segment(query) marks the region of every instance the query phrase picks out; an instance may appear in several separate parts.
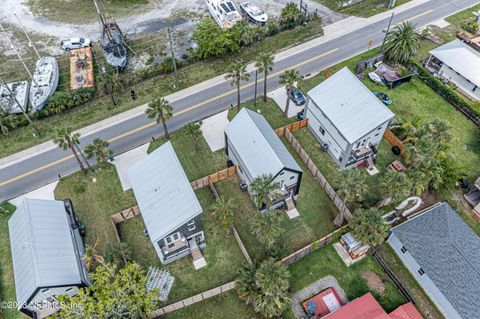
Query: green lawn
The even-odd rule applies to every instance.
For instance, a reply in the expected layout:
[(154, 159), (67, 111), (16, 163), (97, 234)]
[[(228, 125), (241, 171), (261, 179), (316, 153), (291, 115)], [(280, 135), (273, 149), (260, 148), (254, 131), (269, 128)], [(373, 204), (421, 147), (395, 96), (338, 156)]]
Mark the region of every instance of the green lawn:
[(175, 277), (175, 281), (169, 297), (168, 304), (191, 296), (226, 283), (235, 279), (238, 271), (244, 260), (243, 256), (233, 236), (234, 235), (227, 235), (224, 230), (215, 223), (210, 214), (210, 208), (214, 201), (214, 197), (208, 188), (204, 188), (195, 192), (202, 206), (203, 210), (201, 217), (202, 224), (205, 234), (207, 245), (203, 253), (207, 263), (207, 266), (198, 270), (194, 269), (191, 258), (187, 257), (181, 259), (167, 266), (161, 266), (158, 257), (150, 240), (143, 233), (145, 226), (140, 216), (120, 224), (118, 228), (123, 242), (127, 243), (131, 250), (133, 259), (140, 263), (146, 268), (151, 265), (157, 265), (168, 271)]
[[(331, 244), (320, 249), (305, 257), (299, 261), (289, 266), (291, 277), (290, 282), (292, 291), (296, 292), (308, 286), (312, 283), (328, 275), (334, 276), (346, 293), (350, 301), (370, 291), (388, 313), (406, 302), (403, 296), (393, 283), (383, 271), (383, 270), (369, 254), (362, 260), (347, 268)], [(381, 280), (385, 289), (382, 295), (373, 289), (369, 288), (367, 280), (363, 275), (366, 272), (374, 272)]]
[(62, 200), (68, 198), (72, 200), (75, 212), (80, 223), (86, 225), (86, 243), (92, 245), (99, 239), (99, 252), (104, 253), (103, 248), (109, 243), (116, 241), (115, 235), (110, 216), (123, 210), (137, 205), (132, 191), (123, 192), (116, 170), (114, 166), (111, 166), (107, 169), (97, 170), (97, 172), (84, 174), (80, 172), (71, 175), (62, 179), (55, 190), (55, 199)]
[[(356, 4), (349, 6), (345, 8), (339, 8), (339, 0), (313, 0), (335, 11), (348, 15), (352, 15), (362, 17), (369, 17), (378, 14), (387, 10), (388, 1), (384, 0), (364, 0)], [(396, 0), (396, 7), (407, 2), (411, 0)]]
[(259, 315), (254, 312), (252, 307), (244, 304), (238, 297), (235, 291), (231, 291), (192, 305), (180, 310), (178, 310), (163, 316), (162, 318), (169, 319), (194, 319), (198, 318), (205, 319), (223, 319), (227, 318), (244, 319), (248, 319), (257, 318)]
[[(2, 203), (0, 206), (10, 212), (6, 215), (0, 215), (0, 256), (3, 256), (0, 260), (0, 301), (15, 301), (16, 297), (13, 273), (13, 268), (10, 245), (8, 226), (8, 221), (12, 213), (15, 211), (16, 207), (8, 203)], [(9, 319), (16, 319), (24, 316), (15, 309), (6, 308), (4, 309), (0, 309), (0, 318)]]
[[(181, 130), (171, 135), (171, 141), (177, 155), (187, 176), (190, 181), (194, 181), (221, 170), (226, 168), (226, 157), (224, 149), (219, 150), (216, 152), (212, 152), (202, 135), (198, 141), (198, 150), (195, 149), (194, 145), (189, 136), (186, 136)], [(166, 139), (163, 137), (151, 143), (148, 150), (148, 154), (152, 152), (157, 148), (166, 142)]]
[[(68, 127), (78, 129), (149, 102), (155, 99), (186, 88), (224, 73), (229, 64), (239, 59), (249, 62), (258, 57), (260, 53), (265, 52), (273, 53), (322, 35), (323, 31), (319, 22), (313, 22), (304, 27), (300, 27), (280, 33), (274, 36), (270, 37), (259, 43), (243, 49), (236, 54), (199, 61), (194, 60), (189, 64), (181, 67), (178, 71), (176, 78), (171, 74), (155, 74), (139, 83), (133, 84), (132, 81), (137, 81), (142, 71), (121, 75), (122, 79), (128, 84), (123, 91), (115, 95), (118, 103), (117, 107), (112, 107), (110, 98), (106, 96), (98, 96), (87, 104), (71, 109), (65, 113), (45, 118), (38, 121), (43, 136), (32, 138), (32, 130), (28, 127), (21, 127), (7, 135), (0, 135), (0, 158), (49, 140), (55, 137), (56, 128)], [(136, 88), (137, 100), (133, 102), (130, 97), (130, 87)], [(13, 64), (1, 59), (0, 53), (0, 66)], [(143, 40), (139, 38), (132, 40), (132, 46)], [(68, 72), (68, 60), (64, 60), (66, 68), (65, 72)], [(15, 66), (16, 70), (22, 66)], [(99, 59), (103, 59), (100, 54)]]

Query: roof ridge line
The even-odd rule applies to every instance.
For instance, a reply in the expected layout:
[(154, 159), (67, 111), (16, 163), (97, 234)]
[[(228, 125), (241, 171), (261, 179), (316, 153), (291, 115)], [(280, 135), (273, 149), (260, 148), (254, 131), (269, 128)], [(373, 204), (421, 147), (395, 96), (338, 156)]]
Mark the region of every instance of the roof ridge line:
[(31, 251), (32, 261), (32, 266), (34, 271), (35, 277), (35, 282), (38, 287), (38, 281), (39, 275), (38, 270), (35, 264), (38, 264), (38, 260), (34, 249), (33, 250), (33, 245), (32, 224), (31, 220), (30, 211), (27, 207), (27, 201), (28, 201), (32, 200), (29, 198), (25, 198), (23, 201), (24, 211), (26, 215), (27, 225), (28, 228), (27, 231), (29, 243), (29, 250)]
[[(252, 121), (254, 125), (256, 130), (258, 130), (258, 131), (265, 141), (269, 148), (275, 156), (278, 161), (283, 168), (284, 164), (277, 153), (267, 139), (262, 131), (258, 126), (254, 119), (251, 115), (250, 113), (252, 113), (256, 115), (259, 115), (259, 119), (261, 117), (273, 131), (275, 133), (274, 129), (271, 126), (262, 114), (256, 112), (247, 108), (243, 108), (245, 109), (248, 116)], [(243, 164), (247, 165), (246, 163)]]

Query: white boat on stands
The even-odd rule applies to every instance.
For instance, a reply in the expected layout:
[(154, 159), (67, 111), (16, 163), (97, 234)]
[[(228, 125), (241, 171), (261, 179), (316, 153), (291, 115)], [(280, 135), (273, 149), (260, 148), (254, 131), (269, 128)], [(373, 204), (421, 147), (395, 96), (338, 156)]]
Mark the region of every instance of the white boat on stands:
[(0, 107), (5, 113), (10, 114), (18, 114), (27, 111), (27, 106), (29, 91), (29, 84), (26, 80), (21, 82), (16, 82), (12, 83), (4, 84), (0, 86)]
[(262, 10), (252, 3), (250, 2), (247, 2), (240, 4), (240, 10), (243, 18), (247, 20), (249, 22), (255, 24), (264, 25), (267, 23), (268, 19), (268, 15)]
[(31, 111), (34, 112), (43, 108), (48, 98), (53, 95), (57, 88), (59, 80), (58, 64), (55, 58), (50, 56), (45, 56), (47, 57), (42, 57), (37, 61), (34, 73), (30, 90), (30, 99)]
[(225, 29), (230, 28), (242, 19), (233, 1), (227, 0), (206, 0), (207, 6), (211, 15), (216, 22), (221, 28)]

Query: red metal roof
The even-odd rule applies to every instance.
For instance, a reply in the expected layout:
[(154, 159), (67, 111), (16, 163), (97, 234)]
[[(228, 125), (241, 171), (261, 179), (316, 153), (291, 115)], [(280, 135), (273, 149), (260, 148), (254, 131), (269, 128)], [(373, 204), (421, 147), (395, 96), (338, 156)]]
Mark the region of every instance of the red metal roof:
[(422, 316), (411, 302), (408, 303), (403, 305), (399, 307), (395, 310), (389, 314), (390, 318), (393, 319), (423, 319), (423, 317)]
[(383, 309), (370, 292), (358, 298), (345, 305), (336, 311), (327, 315), (322, 319), (391, 319), (388, 315)]

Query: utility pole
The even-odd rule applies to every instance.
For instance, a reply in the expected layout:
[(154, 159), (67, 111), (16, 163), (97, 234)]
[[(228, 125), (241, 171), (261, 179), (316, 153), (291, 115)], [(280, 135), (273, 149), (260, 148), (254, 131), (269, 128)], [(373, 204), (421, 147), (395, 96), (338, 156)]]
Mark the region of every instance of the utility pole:
[(258, 75), (258, 69), (256, 69), (255, 72), (255, 79), (254, 96), (254, 107), (256, 107), (257, 101), (257, 91)]
[(79, 147), (78, 145), (74, 145), (74, 148), (75, 146), (78, 152), (81, 156), (82, 158), (85, 162), (88, 168), (89, 168), (94, 174), (95, 170), (90, 164)]
[(35, 46), (33, 42), (29, 36), (20, 20), (16, 14), (14, 14), (14, 15), (18, 22), (22, 30), (26, 36), (29, 42), (29, 46), (32, 47), (36, 54), (38, 58), (42, 58), (41, 57)]
[(383, 40), (381, 48), (381, 51), (383, 54), (384, 46), (386, 42), (387, 37), (390, 30), (391, 24), (393, 20), (394, 16), (394, 14), (396, 13), (392, 12), (391, 18), (390, 18), (388, 26), (386, 31), (385, 36)]
[(3, 77), (0, 77), (2, 84), (6, 89), (9, 93), (10, 97), (14, 99), (15, 102), (29, 123), (32, 127), (33, 132), (34, 130), (34, 135), (40, 135), (40, 133), (38, 129), (34, 123), (33, 122), (33, 121), (27, 113), (26, 111), (17, 99), (15, 94), (13, 93)]
[(26, 65), (24, 61), (17, 48), (12, 41), (3, 27), (1, 23), (0, 24), (0, 28), (4, 34), (8, 41), (11, 47), (14, 51), (21, 62), (23, 66), (27, 72), (33, 82), (37, 87), (38, 85), (34, 79), (30, 71)]
[(175, 54), (174, 52), (172, 39), (171, 34), (171, 29), (169, 28), (167, 28), (168, 38), (169, 40), (171, 53), (173, 66), (174, 68), (174, 75), (176, 84), (178, 84), (177, 81), (177, 68)]
[(389, 0), (388, 9), (390, 9), (394, 7), (396, 3), (396, 0)]

